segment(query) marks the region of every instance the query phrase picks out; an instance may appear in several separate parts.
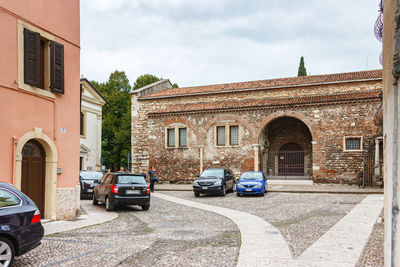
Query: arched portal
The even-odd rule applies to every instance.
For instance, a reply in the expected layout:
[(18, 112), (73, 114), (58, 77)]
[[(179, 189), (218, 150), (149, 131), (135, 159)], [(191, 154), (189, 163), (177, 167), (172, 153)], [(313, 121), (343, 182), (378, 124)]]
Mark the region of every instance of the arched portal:
[(282, 116), (270, 121), (263, 129), (259, 137), (259, 143), (261, 150), (260, 169), (271, 179), (311, 179), (312, 175), (312, 135), (307, 125), (300, 120), (296, 118), (288, 116)]
[(23, 192), (31, 198), (39, 209), (43, 219), (44, 212), (45, 194), (45, 153), (43, 148), (40, 143), (32, 139), (27, 142), (23, 147), (22, 152), (22, 168), (21, 187), (21, 191)]

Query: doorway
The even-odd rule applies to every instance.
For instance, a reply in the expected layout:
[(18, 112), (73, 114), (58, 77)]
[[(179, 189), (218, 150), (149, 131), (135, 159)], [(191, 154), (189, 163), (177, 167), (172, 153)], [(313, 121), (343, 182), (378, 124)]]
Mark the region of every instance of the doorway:
[(44, 215), (45, 191), (45, 153), (43, 148), (41, 144), (34, 140), (30, 140), (23, 146), (22, 153), (22, 168), (21, 191), (34, 201), (40, 211), (42, 219)]
[(288, 143), (284, 145), (279, 149), (278, 162), (278, 176), (304, 176), (304, 152), (301, 146), (295, 143)]

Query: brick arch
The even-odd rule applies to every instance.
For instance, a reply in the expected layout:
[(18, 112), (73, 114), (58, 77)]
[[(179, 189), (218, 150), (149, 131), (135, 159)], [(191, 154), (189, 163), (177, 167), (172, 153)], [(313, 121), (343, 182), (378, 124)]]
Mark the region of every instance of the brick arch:
[(259, 125), (255, 130), (256, 135), (254, 136), (258, 139), (254, 139), (254, 143), (258, 143), (263, 130), (270, 122), (281, 117), (292, 117), (297, 119), (304, 123), (310, 131), (312, 140), (314, 140), (314, 139), (316, 135), (315, 130), (310, 126), (312, 126), (312, 122), (311, 121), (308, 117), (301, 113), (293, 111), (277, 111), (267, 116)]
[(165, 127), (166, 127), (171, 124), (176, 123), (181, 123), (186, 125), (191, 129), (192, 129), (196, 137), (197, 144), (199, 144), (200, 143), (199, 138), (199, 131), (197, 126), (191, 122), (181, 117), (177, 117), (179, 118), (173, 118), (165, 120), (163, 124), (164, 126)]
[(250, 134), (250, 140), (255, 140), (255, 136), (254, 126), (252, 127), (248, 121), (238, 116), (228, 115), (223, 115), (216, 117), (207, 122), (207, 124), (201, 129), (200, 134), (199, 144), (203, 144), (203, 146), (206, 139), (206, 135), (209, 129), (215, 124), (223, 120), (232, 120), (238, 122), (248, 130)]

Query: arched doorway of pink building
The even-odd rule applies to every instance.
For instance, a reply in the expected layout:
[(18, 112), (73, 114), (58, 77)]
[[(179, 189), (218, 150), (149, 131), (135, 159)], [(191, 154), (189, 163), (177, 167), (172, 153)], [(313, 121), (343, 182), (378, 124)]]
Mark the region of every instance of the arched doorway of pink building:
[[(46, 219), (56, 220), (57, 194), (57, 170), (58, 158), (57, 149), (54, 143), (50, 137), (43, 133), (42, 128), (34, 128), (33, 131), (28, 132), (17, 139), (15, 165), (15, 175), (14, 186), (20, 190), (25, 192), (34, 200), (41, 212), (41, 216)], [(27, 173), (28, 171), (33, 173)]]
[(44, 214), (45, 192), (45, 153), (43, 148), (41, 144), (34, 140), (30, 140), (23, 146), (22, 153), (22, 168), (21, 187), (21, 191), (23, 192), (31, 198), (39, 209), (41, 213), (42, 219)]
[(312, 179), (312, 135), (308, 126), (300, 119), (290, 116), (280, 116), (269, 121), (262, 130), (259, 136), (260, 168), (269, 179)]

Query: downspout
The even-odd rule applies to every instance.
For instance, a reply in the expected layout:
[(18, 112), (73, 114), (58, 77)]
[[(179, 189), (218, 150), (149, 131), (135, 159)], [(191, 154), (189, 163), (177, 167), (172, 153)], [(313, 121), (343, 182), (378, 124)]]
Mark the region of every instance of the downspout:
[(392, 208), (391, 245), (391, 266), (396, 266), (397, 258), (396, 250), (397, 250), (396, 244), (397, 234), (397, 224), (399, 215), (398, 194), (398, 183), (397, 179), (398, 169), (398, 154), (399, 150), (398, 148), (399, 142), (398, 138), (399, 131), (398, 133), (399, 120), (397, 115), (399, 114), (399, 108), (398, 104), (399, 100), (399, 94), (398, 94), (400, 74), (400, 0), (396, 0), (396, 10), (395, 14), (396, 26), (394, 36), (394, 46), (393, 67), (393, 71), (392, 71), (394, 79), (393, 84), (393, 93), (394, 97), (393, 102), (393, 111), (394, 115), (393, 126), (393, 142), (392, 147), (393, 167), (391, 176), (392, 184)]
[(16, 136), (13, 136), (12, 147), (12, 179), (12, 183), (15, 187), (16, 173), (16, 169), (15, 171), (16, 165), (16, 150), (17, 140)]

